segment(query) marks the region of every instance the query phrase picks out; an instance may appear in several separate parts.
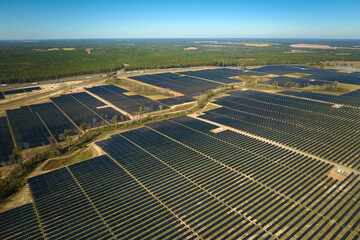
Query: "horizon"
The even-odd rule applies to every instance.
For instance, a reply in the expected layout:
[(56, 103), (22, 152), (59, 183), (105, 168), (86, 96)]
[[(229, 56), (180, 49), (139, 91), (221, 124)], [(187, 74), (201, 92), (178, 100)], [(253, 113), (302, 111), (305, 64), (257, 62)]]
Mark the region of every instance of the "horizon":
[(351, 40), (360, 40), (360, 38), (327, 38), (305, 37), (212, 37), (185, 37), (181, 38), (177, 37), (139, 37), (135, 38), (125, 37), (121, 38), (113, 37), (104, 38), (98, 37), (100, 38), (54, 38), (22, 39), (0, 39), (0, 41), (6, 42), (13, 41), (41, 41), (64, 40), (196, 40), (200, 39), (207, 40), (225, 40), (229, 39), (234, 40)]
[(138, 39), (151, 39), (158, 38), (163, 39), (224, 38), (236, 38), (321, 39), (360, 39), (360, 17), (357, 11), (360, 7), (360, 2), (352, 0), (345, 0), (340, 4), (336, 1), (303, 1), (301, 4), (282, 0), (268, 1), (262, 0), (254, 2), (227, 0), (220, 3), (212, 0), (206, 1), (194, 1), (170, 2), (162, 0), (152, 1), (121, 2), (110, 0), (98, 1), (94, 0), (64, 1), (50, 1), (40, 0), (35, 3), (27, 0), (19, 0), (16, 4), (9, 2), (4, 3), (0, 12), (0, 40), (7, 40), (94, 39)]

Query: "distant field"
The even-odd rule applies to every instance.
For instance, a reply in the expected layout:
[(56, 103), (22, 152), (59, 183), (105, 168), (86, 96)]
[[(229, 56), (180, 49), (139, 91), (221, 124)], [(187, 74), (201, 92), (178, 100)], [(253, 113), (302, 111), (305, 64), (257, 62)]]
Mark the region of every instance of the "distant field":
[(290, 47), (297, 48), (301, 48), (318, 49), (336, 49), (336, 47), (332, 47), (328, 45), (312, 44), (293, 44), (289, 46), (292, 46)]

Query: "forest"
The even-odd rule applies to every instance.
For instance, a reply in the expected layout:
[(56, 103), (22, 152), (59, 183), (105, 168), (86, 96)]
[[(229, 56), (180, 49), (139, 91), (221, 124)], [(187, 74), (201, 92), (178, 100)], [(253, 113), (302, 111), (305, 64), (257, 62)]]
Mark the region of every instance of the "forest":
[[(109, 73), (118, 70), (134, 70), (179, 67), (206, 66), (246, 66), (280, 64), (318, 64), (325, 61), (360, 61), (360, 48), (355, 47), (360, 45), (360, 40), (316, 40), (294, 39), (160, 39), (85, 39), (83, 40), (50, 40), (28, 41), (0, 41), (0, 83), (16, 83), (31, 82), (100, 73)], [(294, 49), (289, 45), (298, 43), (315, 44), (325, 44), (338, 47), (337, 49)]]

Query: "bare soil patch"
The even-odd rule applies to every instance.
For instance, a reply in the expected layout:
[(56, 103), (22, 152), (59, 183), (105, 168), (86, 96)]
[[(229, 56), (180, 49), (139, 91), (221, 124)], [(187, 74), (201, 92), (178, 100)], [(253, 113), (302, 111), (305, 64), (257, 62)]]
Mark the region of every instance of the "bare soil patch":
[(286, 74), (282, 76), (296, 78), (300, 78), (311, 75), (312, 74), (300, 73), (289, 73), (291, 74)]
[(209, 132), (215, 133), (219, 133), (228, 129), (225, 127), (220, 127), (218, 128), (213, 129)]
[(32, 198), (28, 184), (26, 184), (19, 192), (12, 196), (3, 203), (2, 202), (2, 206), (0, 206), (0, 212), (3, 212), (23, 205), (29, 203), (33, 201)]
[(189, 50), (197, 50), (199, 48), (193, 47), (189, 47), (182, 49), (186, 51)]
[[(329, 172), (327, 175), (332, 178), (337, 180), (342, 181), (346, 178), (349, 173), (344, 170), (337, 167), (333, 167)], [(343, 174), (338, 172), (338, 170), (342, 171), (345, 173)]]
[(297, 48), (301, 48), (318, 49), (337, 49), (337, 47), (332, 47), (328, 45), (312, 44), (293, 44), (289, 46), (292, 46), (290, 47)]

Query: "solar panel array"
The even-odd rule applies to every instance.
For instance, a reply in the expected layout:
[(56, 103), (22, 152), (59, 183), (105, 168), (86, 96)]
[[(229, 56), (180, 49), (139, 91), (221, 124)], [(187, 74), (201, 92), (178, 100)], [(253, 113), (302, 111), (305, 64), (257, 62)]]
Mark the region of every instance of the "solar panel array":
[(100, 124), (101, 124), (103, 120), (99, 115), (77, 100), (69, 95), (62, 95), (51, 99), (57, 106), (59, 108), (78, 126), (79, 126), (83, 123), (87, 123), (88, 124), (92, 127), (96, 127)]
[(312, 85), (320, 85), (329, 84), (332, 82), (326, 81), (317, 81), (301, 78), (296, 78), (280, 76), (278, 77), (271, 78), (268, 82), (262, 82), (267, 84), (274, 85), (275, 80), (278, 84), (278, 86), (284, 87), (286, 84), (287, 83), (292, 82), (296, 85), (293, 87), (299, 87), (301, 88), (306, 87)]
[(178, 97), (167, 98), (163, 99), (157, 101), (163, 104), (163, 105), (170, 106), (182, 104), (195, 101), (197, 100), (191, 97), (185, 96), (180, 96)]
[(5, 91), (3, 92), (5, 96), (6, 95), (16, 94), (20, 93), (29, 92), (36, 90), (41, 90), (41, 88), (39, 87), (29, 87), (31, 88), (18, 89)]
[[(218, 126), (185, 116), (150, 124), (145, 127), (114, 135), (110, 138), (97, 143), (109, 156), (104, 155), (28, 179), (29, 186), (34, 200), (34, 209), (38, 217), (38, 227), (43, 233), (34, 230), (28, 237), (54, 239), (288, 239), (355, 239), (359, 237), (360, 212), (357, 206), (360, 201), (360, 183), (358, 174), (350, 173), (340, 180), (332, 178), (327, 174), (334, 165), (229, 130), (216, 133), (210, 132)], [(8, 210), (4, 216), (5, 221), (11, 218)], [(11, 211), (20, 212), (16, 209)]]
[(8, 110), (6, 112), (13, 134), (16, 144), (23, 149), (31, 148), (49, 144), (49, 140), (48, 139), (51, 134), (45, 126), (37, 114), (28, 107), (22, 107), (18, 109)]
[(30, 111), (37, 113), (43, 123), (44, 123), (51, 134), (53, 136), (58, 140), (60, 140), (59, 135), (63, 133), (65, 129), (70, 130), (72, 130), (73, 134), (76, 134), (78, 131), (74, 124), (52, 103), (45, 103), (43, 104), (31, 105), (28, 107), (32, 110)]
[[(360, 168), (359, 125), (360, 109), (348, 107), (335, 108), (330, 104), (276, 94), (248, 90), (233, 92), (215, 102), (223, 107), (208, 111), (200, 117), (215, 123), (213, 124), (185, 116), (150, 124), (144, 127), (114, 135), (110, 138), (97, 143), (107, 154), (63, 168), (30, 178), (28, 182), (34, 202), (0, 214), (0, 239), (7, 239), (265, 239), (360, 239), (360, 180), (357, 172)], [(53, 103), (40, 104), (6, 111), (17, 145), (30, 147), (45, 144), (50, 134), (57, 135), (63, 131), (62, 127), (76, 129), (63, 112), (78, 125), (85, 121), (94, 125), (117, 114), (116, 110), (104, 106), (103, 102), (86, 93), (76, 93), (53, 98)], [(119, 107), (136, 111), (141, 105), (155, 111), (162, 104), (166, 106), (194, 100), (186, 96), (155, 101), (139, 96), (126, 96), (125, 90), (112, 85), (106, 85), (88, 89), (93, 93)], [(175, 74), (180, 78), (190, 78), (186, 88), (172, 80), (166, 82), (165, 74), (154, 78), (146, 76), (146, 80), (168, 83), (193, 94), (210, 86), (202, 80)], [(215, 133), (211, 130), (218, 128), (219, 123), (293, 148), (319, 157), (313, 157), (233, 131), (225, 130)], [(323, 72), (299, 66), (272, 66), (260, 68), (259, 74), (268, 71), (284, 74), (302, 71)], [(229, 74), (240, 74), (239, 70), (216, 69), (195, 74), (225, 82)], [(3, 147), (12, 137), (6, 118), (0, 118), (0, 143)], [(337, 168), (331, 161), (347, 167), (347, 174), (337, 179), (328, 173)], [(359, 92), (348, 93), (348, 98), (355, 103)], [(9, 153), (11, 146), (1, 149), (1, 156)]]
[(98, 115), (107, 121), (110, 122), (114, 116), (118, 116), (118, 121), (121, 121), (121, 119), (126, 120), (130, 119), (129, 118), (123, 114), (119, 112), (113, 108), (108, 106), (98, 99), (85, 92), (79, 92), (81, 93), (76, 93), (68, 95), (79, 101)]
[(299, 97), (311, 99), (323, 101), (334, 103), (347, 105), (351, 106), (360, 107), (360, 90), (356, 90), (354, 91), (340, 95), (334, 95), (318, 93), (309, 92), (303, 91), (305, 92), (285, 91), (279, 92), (279, 93), (288, 95), (293, 96), (297, 96)]
[(348, 107), (344, 107), (339, 109), (333, 108), (331, 104), (317, 102), (285, 96), (249, 90), (233, 92), (231, 96), (222, 98), (216, 101), (216, 103), (225, 107), (208, 111), (201, 118), (216, 122), (278, 142), (315, 155), (356, 169), (360, 169), (360, 162), (358, 156), (360, 150), (358, 142), (360, 126), (359, 124), (360, 110)]
[(284, 75), (292, 73), (301, 72), (310, 74), (311, 73), (320, 72), (320, 69), (315, 69), (302, 66), (294, 65), (275, 65), (273, 66), (264, 66), (251, 69), (250, 71), (255, 72), (263, 73), (267, 74)]
[(39, 217), (41, 225), (45, 232), (46, 238), (53, 239), (91, 239), (100, 238), (110, 234), (110, 232), (92, 204), (82, 190), (67, 168), (61, 168), (61, 169), (44, 174), (28, 179), (28, 181)]
[(80, 163), (31, 178), (28, 181), (39, 217), (40, 226), (44, 231), (45, 237), (49, 239), (159, 239), (165, 238), (170, 239), (184, 239), (195, 235), (173, 213), (149, 192), (121, 167), (107, 156), (103, 155)]
[(32, 203), (28, 203), (20, 207), (1, 213), (0, 214), (0, 238), (3, 239), (44, 239), (41, 231), (39, 225)]
[[(224, 68), (221, 68), (217, 69), (211, 69), (195, 71), (190, 71), (180, 72), (177, 74), (197, 77), (214, 81), (224, 83), (231, 83), (238, 82), (240, 81), (235, 79), (229, 78), (235, 76), (246, 75), (247, 73), (241, 70), (232, 69)], [(258, 74), (261, 75), (263, 74)]]
[[(60, 141), (59, 135), (65, 132), (63, 130), (72, 130), (72, 134), (77, 134), (80, 129), (76, 128), (86, 121), (91, 127), (96, 127), (101, 124), (112, 123), (113, 116), (118, 116), (117, 122), (128, 120), (128, 117), (119, 112), (97, 99), (87, 93), (79, 93), (64, 95), (55, 98), (51, 98), (53, 102), (41, 104), (31, 105), (17, 109), (7, 110), (6, 113), (14, 138), (15, 143), (22, 149), (37, 147), (49, 144), (49, 137), (54, 136), (56, 140)], [(13, 150), (14, 146), (10, 130), (8, 126), (6, 117), (1, 119), (1, 133), (0, 142), (4, 146), (1, 150), (0, 159), (0, 164), (9, 164), (9, 156)]]
[(278, 66), (266, 66), (258, 68), (252, 69), (251, 71), (270, 74), (283, 75), (293, 73), (300, 73), (309, 74), (309, 75), (301, 77), (309, 80), (326, 81), (332, 82), (336, 81), (342, 83), (360, 85), (360, 73), (349, 73), (339, 72), (335, 70), (331, 69), (318, 69), (301, 66), (293, 65), (282, 65)]
[(129, 95), (123, 94), (127, 91), (114, 85), (104, 85), (85, 89), (88, 91), (111, 103), (112, 104), (128, 113), (134, 115), (138, 115), (141, 107), (143, 112), (147, 113), (149, 112), (161, 110), (168, 108), (168, 107), (163, 105), (159, 102), (139, 95)]
[(14, 145), (12, 137), (8, 123), (6, 117), (0, 117), (0, 162), (0, 166), (5, 166), (14, 163), (9, 162), (9, 157), (13, 151)]
[(173, 73), (164, 73), (160, 74), (144, 75), (131, 77), (129, 78), (145, 83), (159, 87), (172, 90), (189, 96), (196, 96), (204, 94), (206, 91), (220, 87), (222, 83), (213, 82), (189, 76), (186, 76), (180, 73), (177, 74)]
[[(217, 127), (185, 116), (168, 121), (164, 121), (148, 125), (151, 129), (143, 128), (115, 135), (110, 139), (98, 143), (103, 149), (159, 199), (175, 211), (178, 216), (204, 239), (331, 239), (345, 237), (357, 238), (359, 230), (358, 226), (360, 222), (356, 204), (359, 200), (359, 184), (358, 175), (350, 174), (343, 182), (325, 175), (333, 165), (229, 131), (214, 134), (208, 130)], [(342, 210), (338, 210), (338, 205)]]

